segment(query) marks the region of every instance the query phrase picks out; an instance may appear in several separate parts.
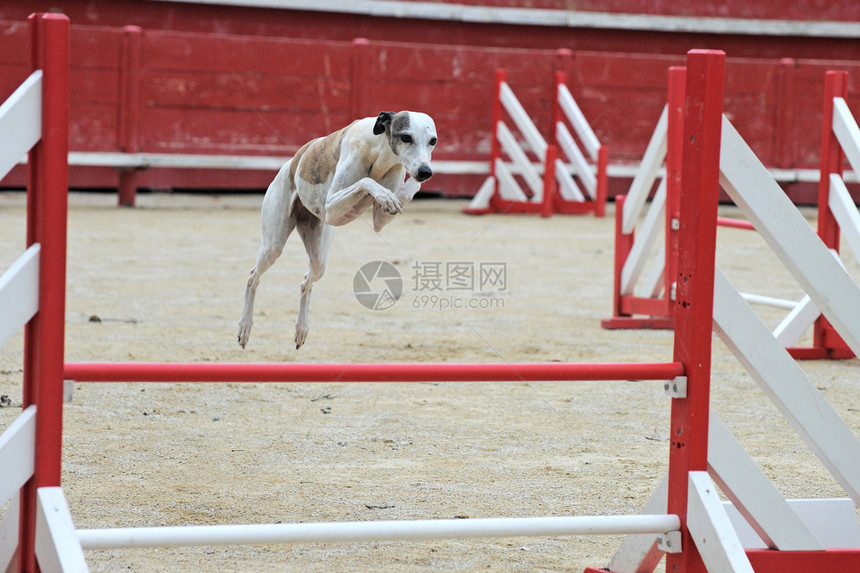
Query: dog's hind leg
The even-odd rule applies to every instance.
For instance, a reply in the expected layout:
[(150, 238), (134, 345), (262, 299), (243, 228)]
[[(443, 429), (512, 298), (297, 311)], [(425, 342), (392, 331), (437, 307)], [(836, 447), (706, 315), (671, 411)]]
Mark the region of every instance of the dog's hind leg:
[(325, 271), (327, 254), (334, 235), (335, 227), (327, 224), (322, 221), (305, 208), (297, 198), (296, 202), (297, 207), (301, 205), (301, 209), (296, 209), (297, 220), (296, 224), (298, 232), (305, 246), (309, 259), (309, 267), (304, 279), (300, 286), (300, 298), (295, 337), (296, 349), (300, 348), (304, 343), (309, 330), (309, 308), (311, 291), (314, 283), (322, 277)]
[(287, 188), (285, 176), (289, 168), (289, 161), (272, 183), (267, 191), (261, 208), (262, 220), (262, 238), (255, 267), (251, 269), (246, 285), (243, 310), (238, 325), (238, 343), (244, 348), (248, 341), (253, 323), (253, 311), (256, 292), (262, 275), (274, 264), (281, 254), (288, 237), (296, 226), (296, 219), (291, 202), (297, 202), (298, 196)]

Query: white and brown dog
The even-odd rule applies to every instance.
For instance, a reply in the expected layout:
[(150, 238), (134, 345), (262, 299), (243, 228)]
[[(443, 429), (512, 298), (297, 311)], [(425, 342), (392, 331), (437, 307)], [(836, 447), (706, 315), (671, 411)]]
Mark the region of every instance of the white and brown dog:
[(398, 214), (420, 189), (420, 184), (432, 176), (431, 154), (438, 140), (433, 119), (422, 113), (402, 111), (397, 113), (383, 112), (378, 116), (355, 121), (346, 127), (327, 136), (315, 139), (306, 144), (284, 165), (268, 188), (262, 204), (262, 240), (255, 267), (251, 271), (246, 286), (243, 311), (238, 326), (238, 342), (244, 348), (247, 344), (252, 326), (255, 294), (262, 274), (278, 259), (291, 232), (296, 228), (309, 256), (309, 269), (300, 287), (300, 297), (295, 339), (297, 350), (304, 343), (309, 330), (309, 303), (312, 286), (324, 274), (326, 257), (334, 235), (334, 228), (354, 220), (372, 206), (373, 227), (377, 233)]

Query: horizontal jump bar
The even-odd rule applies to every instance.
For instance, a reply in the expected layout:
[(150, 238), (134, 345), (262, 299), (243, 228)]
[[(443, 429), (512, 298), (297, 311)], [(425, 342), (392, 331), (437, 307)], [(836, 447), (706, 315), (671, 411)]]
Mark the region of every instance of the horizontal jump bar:
[(625, 516), (578, 516), (511, 518), (410, 520), (355, 522), (187, 526), (93, 529), (76, 530), (82, 549), (107, 549), (141, 547), (164, 547), (296, 543), (344, 542), (490, 537), (498, 537), (662, 533), (679, 530), (681, 521), (677, 515), (629, 515)]
[(719, 226), (742, 229), (749, 230), (755, 230), (754, 225), (750, 222), (745, 220), (732, 218), (721, 217), (717, 217), (717, 225)]
[(320, 363), (65, 363), (64, 378), (80, 382), (452, 382), (533, 381), (638, 380), (671, 380), (684, 374), (683, 364), (679, 362), (663, 363), (381, 363), (364, 363), (344, 364)]

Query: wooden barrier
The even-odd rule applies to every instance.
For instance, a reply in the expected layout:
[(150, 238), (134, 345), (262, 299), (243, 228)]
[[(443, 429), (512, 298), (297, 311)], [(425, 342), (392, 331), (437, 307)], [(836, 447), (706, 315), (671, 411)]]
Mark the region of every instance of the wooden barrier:
[[(860, 289), (793, 205), (725, 116), (717, 127), (712, 125), (714, 109), (719, 107), (716, 90), (693, 91), (701, 71), (693, 72), (692, 57), (688, 68), (686, 125), (684, 131), (683, 189), (704, 180), (716, 186), (718, 181), (802, 286), (852, 351), (860, 350), (860, 326), (854, 318), (860, 313)], [(833, 532), (811, 533), (809, 521), (798, 518), (717, 418), (710, 413), (708, 471), (769, 549), (744, 548), (733, 535), (724, 536), (688, 512), (687, 527), (708, 571), (721, 571), (854, 570), (860, 567), (860, 533), (852, 510), (849, 520), (853, 538), (832, 544)], [(713, 306), (714, 330), (855, 503), (860, 503), (860, 440), (829, 404), (787, 350), (777, 340), (719, 269), (715, 270)], [(613, 571), (651, 571), (660, 557), (650, 536), (628, 536), (609, 568)], [(686, 253), (679, 258), (679, 294), (674, 328), (682, 328), (687, 308), (709, 301), (687, 299), (683, 292), (696, 277), (685, 272), (682, 263)], [(647, 512), (674, 511), (679, 501), (660, 487), (646, 506)], [(667, 570), (689, 570), (689, 554), (667, 556)], [(709, 130), (697, 133), (689, 120), (702, 117)], [(680, 245), (684, 244), (685, 217), (689, 215), (682, 198)], [(716, 139), (721, 142), (716, 156), (706, 147)], [(672, 468), (670, 464), (668, 492), (672, 492)], [(715, 209), (706, 218), (716, 218)], [(847, 545), (857, 549), (838, 549)], [(696, 572), (706, 570), (695, 565)]]
[[(27, 221), (27, 251), (1, 281), (4, 295), (17, 297), (0, 307), (2, 330), (13, 333), (25, 326), (23, 393), (24, 422), (19, 426), (21, 439), (37, 453), (30, 464), (26, 462), (25, 483), (18, 483), (13, 474), (12, 483), (22, 487), (20, 497), (13, 505), (20, 507), (20, 522), (16, 524), (19, 552), (17, 559), (21, 571), (36, 571), (37, 505), (37, 488), (60, 486), (61, 472), (63, 370), (64, 353), (66, 250), (65, 245), (68, 175), (67, 165), (69, 112), (69, 22), (65, 16), (58, 14), (40, 14), (29, 17), (31, 74), (12, 98), (16, 103), (0, 107), (0, 125), (18, 124), (21, 128), (12, 130), (0, 129), (3, 143), (0, 147), (13, 155), (29, 151)], [(6, 449), (0, 455), (5, 461), (15, 456)], [(11, 440), (3, 443), (4, 448), (20, 447)], [(0, 167), (7, 170), (11, 165), (5, 160)], [(38, 415), (32, 409), (35, 405)]]
[[(580, 214), (592, 212), (599, 217), (604, 216), (608, 181), (608, 148), (600, 143), (565, 84), (565, 73), (555, 72), (553, 95), (553, 142), (547, 142), (508, 84), (506, 70), (497, 70), (493, 114), (493, 135), (490, 158), (490, 174), (464, 212), (468, 214), (499, 213), (503, 214), (538, 213), (547, 218), (553, 214)], [(507, 118), (514, 125), (520, 138), (509, 128)], [(576, 138), (572, 135), (568, 124), (573, 128)]]
[[(677, 165), (679, 133), (669, 127), (680, 124), (678, 94), (683, 94), (683, 68), (670, 68), (669, 101), (655, 129), (636, 176), (626, 196), (617, 198), (613, 304), (613, 315), (600, 323), (608, 329), (640, 328), (673, 328), (672, 301), (676, 289), (675, 274), (666, 264), (673, 265), (677, 249), (678, 208)], [(860, 165), (860, 132), (845, 102), (847, 79), (846, 72), (826, 72), (825, 83), (819, 201), (818, 233), (836, 254), (839, 249), (840, 226), (845, 228), (849, 242), (860, 253), (860, 216), (843, 180), (843, 147), (852, 150)], [(855, 356), (817, 309), (808, 295), (797, 301), (744, 292), (743, 297), (751, 303), (782, 308), (790, 311), (775, 329), (774, 334), (793, 356), (800, 359), (848, 358)], [(754, 225), (749, 221), (717, 217), (718, 226), (755, 230)], [(808, 346), (796, 346), (798, 340), (814, 325), (813, 342)], [(646, 207), (646, 200), (656, 181), (660, 181), (650, 205)], [(665, 158), (665, 178), (659, 179), (659, 169)], [(662, 229), (663, 247), (654, 253)], [(650, 273), (642, 276), (648, 261), (651, 265)]]
[[(686, 71), (680, 67), (670, 67), (669, 72), (668, 101), (658, 121), (627, 195), (616, 197), (613, 308), (612, 317), (600, 321), (603, 328), (613, 329), (632, 328), (664, 329), (672, 328), (677, 284), (675, 273), (679, 240), (681, 151)], [(656, 182), (656, 191), (646, 213), (647, 199)], [(665, 174), (660, 178), (660, 169), (665, 160)], [(642, 275), (650, 261), (651, 268), (647, 275)], [(661, 229), (663, 238), (662, 248), (658, 243)]]

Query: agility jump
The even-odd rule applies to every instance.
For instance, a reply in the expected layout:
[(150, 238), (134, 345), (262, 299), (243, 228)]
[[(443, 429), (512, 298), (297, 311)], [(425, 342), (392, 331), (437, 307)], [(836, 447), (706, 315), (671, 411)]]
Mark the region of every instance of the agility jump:
[[(547, 218), (553, 214), (579, 214), (592, 212), (598, 217), (604, 216), (608, 182), (608, 146), (601, 144), (566, 85), (566, 75), (560, 71), (555, 73), (553, 100), (553, 134), (551, 144), (545, 140), (509, 85), (506, 70), (500, 69), (496, 73), (490, 165), (490, 174), (464, 212), (468, 214), (505, 213), (537, 213)], [(522, 140), (522, 144), (505, 122), (508, 117)]]
[[(601, 321), (602, 327), (610, 329), (671, 328), (675, 284), (673, 267), (677, 251), (679, 158), (679, 142), (684, 89), (683, 68), (669, 68), (668, 102), (658, 122), (627, 195), (616, 198), (616, 225), (612, 316)], [(854, 252), (860, 252), (860, 217), (842, 178), (842, 158), (860, 155), (860, 131), (844, 101), (847, 93), (847, 72), (828, 72), (825, 77), (825, 87), (818, 211), (818, 233), (833, 251), (838, 254), (840, 229)], [(799, 359), (848, 358), (855, 356), (806, 295), (795, 301), (759, 294), (741, 293), (746, 300), (755, 304), (784, 308), (790, 311), (773, 332), (794, 357)], [(751, 221), (718, 217), (718, 226), (756, 231)], [(798, 341), (813, 325), (813, 343), (809, 346), (797, 346)], [(646, 201), (656, 181), (657, 188), (649, 206)], [(665, 160), (665, 176), (659, 173)]]
[[(739, 292), (717, 268), (714, 289), (714, 330), (805, 442), (850, 496), (851, 502), (840, 504), (841, 528), (858, 531), (854, 506), (860, 503), (860, 443), (788, 352), (755, 314)], [(724, 188), (806, 291), (842, 339), (855, 353), (860, 347), (860, 327), (854, 318), (860, 310), (860, 290), (809, 225), (724, 116), (719, 130), (721, 145), (718, 158), (712, 158), (707, 167), (718, 172), (695, 171), (713, 177), (718, 174)], [(814, 530), (785, 502), (713, 413), (711, 413), (708, 458), (711, 476), (743, 515), (767, 549), (747, 549), (743, 567), (725, 561), (713, 570), (731, 570), (784, 571), (790, 562), (792, 570), (854, 570), (860, 563), (860, 550), (834, 550), (828, 540), (835, 536), (838, 526), (831, 531)], [(612, 571), (652, 570), (660, 556), (652, 539), (633, 535), (626, 540), (610, 567)], [(674, 504), (660, 487), (645, 508), (650, 512)], [(684, 129), (684, 186), (689, 174), (690, 129)], [(679, 268), (679, 294), (688, 277)], [(826, 500), (818, 500), (820, 515), (827, 515)], [(681, 320), (682, 304), (676, 307), (676, 322)], [(710, 118), (708, 99), (704, 101), (704, 113)], [(851, 546), (859, 547), (856, 534)], [(834, 512), (828, 519), (837, 519)]]
[[(671, 67), (669, 71), (668, 99), (650, 139), (639, 167), (626, 196), (616, 196), (615, 240), (613, 294), (613, 315), (600, 323), (607, 329), (629, 328), (671, 328), (673, 324), (676, 267), (680, 210), (681, 141), (684, 118), (685, 68)], [(657, 189), (646, 213), (646, 199), (658, 178)], [(665, 235), (662, 248), (656, 247), (661, 224)], [(649, 270), (644, 277), (649, 256), (657, 250)], [(665, 160), (665, 175), (660, 178), (660, 168)], [(638, 228), (643, 212), (645, 216)]]
[[(66, 232), (68, 173), (69, 73), (69, 20), (60, 14), (40, 14), (29, 17), (31, 63), (33, 71), (29, 77), (0, 108), (0, 172), (4, 175), (28, 151), (27, 251), (0, 280), (0, 343), (5, 344), (11, 336), (26, 324), (25, 334), (23, 388), (23, 413), (0, 437), (0, 459), (16, 461), (0, 475), (0, 504), (14, 498), (0, 525), (7, 538), (19, 542), (0, 548), (0, 567), (4, 568), (15, 558), (21, 571), (37, 571), (35, 547), (40, 546), (42, 570), (50, 570), (60, 553), (74, 555), (75, 548), (56, 549), (44, 528), (37, 528), (37, 492), (40, 488), (60, 486), (61, 475), (62, 417), (65, 306)], [(20, 487), (20, 497), (14, 494)]]
[[(639, 374), (632, 379), (665, 379), (672, 402), (671, 439), (665, 509), (649, 516), (604, 516), (455, 520), (430, 520), (344, 524), (289, 524), (156, 529), (76, 530), (60, 486), (62, 387), (64, 377), (76, 377), (85, 383), (88, 370), (113, 371), (114, 381), (122, 381), (123, 369), (177, 369), (177, 380), (197, 370), (202, 377), (208, 365), (63, 365), (63, 280), (50, 282), (49, 296), (58, 296), (61, 302), (52, 306), (40, 295), (37, 312), (28, 324), (25, 369), (25, 413), (0, 437), (0, 455), (27, 450), (14, 482), (4, 475), (0, 481), (3, 504), (26, 481), (20, 501), (21, 539), (11, 549), (19, 552), (21, 570), (33, 571), (37, 560), (43, 570), (86, 571), (83, 547), (128, 547), (149, 534), (159, 546), (174, 534), (183, 544), (243, 543), (320, 541), (323, 527), (336, 533), (323, 536), (329, 542), (369, 539), (617, 533), (647, 534), (647, 556), (653, 546), (666, 553), (669, 571), (729, 571), (779, 571), (785, 559), (845, 570), (860, 566), (860, 551), (801, 550), (793, 551), (745, 551), (716, 493), (708, 467), (718, 463), (709, 451), (709, 431), (713, 440), (714, 426), (709, 417), (709, 395), (712, 321), (723, 338), (732, 340), (759, 379), (769, 378), (768, 368), (788, 369), (787, 363), (757, 360), (733, 331), (736, 309), (714, 310), (734, 300), (719, 273), (717, 297), (714, 290), (717, 199), (722, 155), (724, 176), (734, 183), (739, 175), (731, 167), (732, 153), (746, 153), (722, 118), (724, 55), (720, 52), (692, 51), (688, 57), (687, 97), (682, 178), (682, 209), (679, 232), (678, 294), (675, 312), (675, 348), (672, 362), (648, 364), (555, 364), (550, 366), (571, 379), (603, 379), (591, 377)], [(843, 314), (860, 312), (860, 292), (830, 256), (807, 262), (788, 255), (795, 272), (821, 271), (809, 279), (817, 305), (853, 348), (860, 348), (860, 327), (845, 322)], [(39, 245), (40, 293), (45, 288), (47, 265), (63, 279), (65, 268), (65, 189), (60, 185), (43, 186), (31, 179), (31, 203), (45, 206), (28, 217), (28, 232)], [(357, 372), (392, 380), (408, 377), (408, 367), (436, 372), (437, 380), (494, 380), (501, 367), (517, 371), (521, 365), (367, 365), (275, 365), (280, 381), (291, 381), (299, 370), (323, 377), (323, 368), (341, 369), (339, 381), (350, 381)], [(858, 460), (856, 440), (842, 435), (829, 446), (819, 441), (832, 426), (810, 427), (805, 415), (822, 411), (820, 403), (784, 407), (837, 469), (838, 478), (858, 500), (858, 472), (848, 460)], [(43, 41), (37, 32), (41, 21), (49, 31), (51, 52), (67, 58), (68, 22), (61, 16), (32, 18), (35, 42)], [(763, 501), (755, 479), (736, 484), (729, 474), (719, 474), (720, 486), (740, 500)], [(748, 505), (743, 510), (757, 518), (756, 525), (774, 540), (780, 537), (768, 529), (780, 509), (771, 509), (763, 516)], [(215, 365), (224, 369), (236, 368), (237, 381), (266, 381), (255, 365)], [(48, 129), (43, 130), (42, 145), (56, 144), (52, 157), (64, 160), (65, 143), (47, 138)], [(535, 370), (520, 379), (544, 379), (546, 365), (522, 365)], [(3, 522), (4, 528), (18, 523), (15, 502)], [(42, 113), (42, 122), (67, 120), (67, 116)], [(752, 217), (775, 206), (751, 205)], [(45, 233), (57, 216), (61, 218), (58, 232)], [(67, 76), (59, 75), (62, 94), (67, 96)], [(775, 229), (773, 240), (785, 240), (784, 231)], [(720, 151), (720, 132), (731, 134)], [(819, 243), (809, 248), (813, 255), (825, 247)], [(739, 466), (730, 450), (731, 469)], [(760, 185), (759, 172), (753, 166), (755, 183)], [(743, 154), (743, 170), (751, 159)], [(51, 73), (51, 65), (45, 64), (43, 74)], [(33, 161), (43, 171), (46, 163)], [(746, 196), (739, 190), (736, 202)]]

